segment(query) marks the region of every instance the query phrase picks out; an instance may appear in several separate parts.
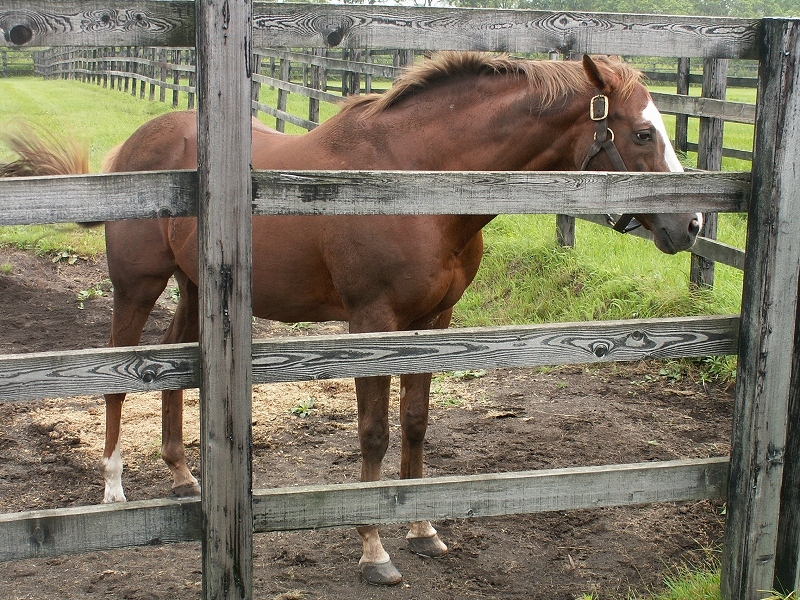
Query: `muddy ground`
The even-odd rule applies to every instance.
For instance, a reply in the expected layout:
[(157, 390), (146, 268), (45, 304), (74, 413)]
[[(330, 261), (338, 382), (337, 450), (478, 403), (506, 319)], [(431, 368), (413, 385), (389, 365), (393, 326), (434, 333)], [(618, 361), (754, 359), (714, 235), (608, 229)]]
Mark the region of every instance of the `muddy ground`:
[[(256, 535), (254, 546), (254, 598), (353, 600), (363, 598), (454, 600), (485, 598), (568, 599), (593, 591), (601, 598), (623, 598), (662, 586), (663, 578), (687, 562), (702, 561), (719, 546), (723, 530), (722, 503), (702, 502), (439, 522), (435, 524), (451, 553), (443, 559), (423, 559), (407, 551), (403, 525), (383, 528), (384, 544), (406, 579), (396, 588), (380, 589), (361, 583), (357, 568), (361, 545), (352, 529)], [(435, 378), (426, 455), (426, 475), (466, 474), (726, 455), (729, 449), (732, 388), (699, 384), (692, 375), (654, 362), (546, 369), (493, 370), (485, 374), (452, 374)], [(92, 504), (102, 498), (102, 481), (98, 471), (103, 431), (103, 399), (93, 396), (0, 404), (0, 512)], [(354, 481), (359, 471), (353, 382), (335, 381), (257, 386), (254, 391), (254, 487)], [(53, 262), (30, 253), (0, 248), (0, 354), (103, 346), (107, 339), (111, 305), (104, 259)], [(77, 599), (112, 598), (148, 600), (200, 598), (200, 543), (192, 543), (0, 563), (3, 599)], [(160, 402), (159, 394), (134, 394), (126, 404), (123, 427), (124, 483), (129, 501), (170, 495), (170, 474), (159, 458)], [(186, 438), (190, 467), (198, 471), (198, 397), (193, 390), (187, 397)], [(299, 328), (259, 321), (255, 335), (309, 335), (341, 329), (339, 324)], [(146, 331), (145, 341), (155, 343), (169, 321), (173, 303), (167, 289)], [(392, 413), (392, 439), (385, 466), (386, 478), (398, 477), (399, 431), (396, 401)], [(291, 408), (315, 400), (309, 415), (299, 418)], [(104, 295), (85, 299), (90, 289), (104, 290)]]

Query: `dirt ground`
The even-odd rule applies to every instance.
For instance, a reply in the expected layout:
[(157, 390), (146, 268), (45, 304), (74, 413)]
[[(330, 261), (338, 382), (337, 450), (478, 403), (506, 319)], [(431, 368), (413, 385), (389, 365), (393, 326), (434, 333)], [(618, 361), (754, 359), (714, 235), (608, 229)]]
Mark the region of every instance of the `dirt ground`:
[[(383, 527), (384, 544), (406, 579), (390, 590), (372, 587), (360, 581), (357, 565), (361, 550), (356, 532), (350, 529), (255, 535), (254, 550), (254, 598), (353, 600), (357, 598), (445, 600), (483, 598), (570, 599), (593, 591), (601, 598), (623, 598), (657, 588), (684, 563), (701, 561), (720, 543), (723, 529), (722, 503), (704, 502), (435, 522), (451, 553), (443, 559), (424, 559), (407, 551), (404, 526)], [(729, 449), (732, 390), (716, 385), (705, 386), (656, 362), (597, 366), (508, 370), (436, 376), (426, 454), (426, 475), (466, 474), (726, 455)], [(93, 504), (102, 498), (102, 481), (98, 471), (103, 431), (102, 397), (77, 397), (0, 404), (0, 512)], [(359, 470), (354, 389), (349, 379), (321, 382), (256, 386), (254, 390), (254, 487), (353, 481)], [(54, 262), (23, 252), (0, 248), (0, 354), (104, 346), (107, 339), (111, 302), (104, 261)], [(146, 600), (201, 597), (200, 543), (194, 543), (0, 563), (4, 599), (111, 598)], [(159, 394), (134, 394), (127, 401), (123, 426), (124, 485), (129, 501), (169, 496), (170, 476), (159, 456)], [(197, 472), (199, 458), (198, 397), (193, 390), (187, 397), (186, 438), (190, 466)], [(337, 324), (299, 328), (259, 321), (255, 335), (308, 335), (342, 328)], [(144, 340), (155, 344), (169, 321), (173, 303), (167, 289), (150, 322)], [(384, 477), (397, 478), (399, 427), (395, 402)], [(314, 401), (309, 415), (300, 418), (290, 409)], [(105, 296), (81, 300), (89, 289), (104, 289)]]

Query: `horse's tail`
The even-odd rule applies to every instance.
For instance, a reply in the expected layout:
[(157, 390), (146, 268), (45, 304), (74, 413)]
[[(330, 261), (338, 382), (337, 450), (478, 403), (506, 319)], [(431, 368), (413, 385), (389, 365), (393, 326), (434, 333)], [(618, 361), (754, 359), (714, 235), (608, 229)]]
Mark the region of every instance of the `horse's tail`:
[[(4, 141), (17, 158), (8, 164), (0, 164), (0, 177), (30, 177), (60, 175), (77, 175), (89, 173), (88, 147), (73, 140), (62, 140), (40, 129), (36, 130), (24, 123), (18, 123), (10, 134), (6, 135)], [(82, 222), (77, 224), (85, 228), (99, 226), (103, 222)]]
[(108, 173), (116, 171), (116, 161), (120, 150), (124, 144), (124, 141), (110, 150), (104, 157), (102, 161), (101, 168), (101, 173)]
[(60, 140), (53, 136), (40, 130), (36, 130), (25, 124), (16, 124), (14, 131), (6, 136), (5, 140), (8, 146), (18, 158), (12, 162), (4, 165), (0, 165), (0, 177), (30, 177), (37, 176), (85, 174), (89, 172), (88, 153), (88, 147), (72, 140)]

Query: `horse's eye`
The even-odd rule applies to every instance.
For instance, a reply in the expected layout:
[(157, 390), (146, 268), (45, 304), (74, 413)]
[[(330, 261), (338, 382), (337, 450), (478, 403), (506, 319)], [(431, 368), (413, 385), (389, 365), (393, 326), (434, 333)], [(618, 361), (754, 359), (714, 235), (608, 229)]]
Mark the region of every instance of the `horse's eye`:
[(648, 142), (652, 140), (652, 133), (648, 130), (642, 130), (644, 131), (639, 131), (635, 133), (638, 142)]

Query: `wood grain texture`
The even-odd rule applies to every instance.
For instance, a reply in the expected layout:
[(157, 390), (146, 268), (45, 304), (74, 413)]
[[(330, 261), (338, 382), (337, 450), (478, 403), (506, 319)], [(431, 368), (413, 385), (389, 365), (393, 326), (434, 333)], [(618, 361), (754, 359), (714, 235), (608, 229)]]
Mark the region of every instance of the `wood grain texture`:
[[(536, 366), (732, 354), (736, 351), (738, 336), (738, 316), (704, 316), (700, 317), (555, 324), (390, 333), (379, 333), (262, 340), (254, 342), (252, 350), (253, 382), (260, 383), (467, 369)], [(0, 356), (0, 401), (13, 401), (48, 397), (197, 387), (199, 381), (197, 344), (37, 353)]]
[[(800, 172), (797, 168), (797, 155), (800, 142), (800, 20), (764, 19), (762, 43), (763, 59), (759, 73), (758, 97), (770, 100), (760, 105), (757, 119), (753, 171), (753, 197), (749, 217), (737, 383), (732, 439), (731, 467), (722, 568), (722, 590), (724, 599), (750, 600), (773, 588), (776, 557), (784, 551), (777, 547), (780, 498), (784, 470), (800, 469), (797, 463), (785, 463), (787, 416), (791, 387), (798, 291), (798, 265), (800, 261), (800, 213), (797, 209), (797, 191), (800, 187)], [(797, 556), (784, 556), (784, 560), (797, 561)]]
[(785, 463), (781, 493), (781, 505), (779, 518), (776, 562), (774, 580), (774, 589), (784, 594), (800, 590), (800, 467), (800, 393), (800, 314), (796, 314), (793, 357), (786, 442)]
[(195, 171), (164, 172), (43, 177), (33, 178), (0, 178), (0, 225), (43, 223), (85, 222), (159, 217), (196, 214), (197, 196), (197, 175)]
[(706, 209), (721, 212), (739, 212), (747, 204), (749, 173), (680, 173), (522, 172), (511, 173), (487, 172), (407, 172), (299, 171), (293, 172), (259, 171), (254, 173), (254, 210), (256, 214), (511, 214), (540, 213), (544, 214), (689, 212)]
[(197, 3), (198, 182), (199, 194), (198, 207), (200, 395), (200, 432), (203, 534), (202, 545), (203, 596), (205, 600), (250, 600), (252, 596), (252, 379), (250, 365), (252, 337), (251, 248), (251, 88), (252, 62), (251, 7), (248, 0), (203, 0)]
[[(334, 171), (255, 171), (252, 175), (254, 214), (515, 214), (658, 212), (692, 212), (696, 210), (713, 210), (719, 212), (741, 212), (746, 210), (750, 191), (750, 173), (665, 173), (527, 172), (523, 173)], [(196, 215), (197, 174), (191, 171), (176, 171), (34, 178), (0, 178), (0, 225), (112, 220)]]
[(636, 55), (646, 48), (648, 55), (732, 58), (757, 58), (757, 20), (541, 11), (401, 7), (383, 6), (268, 4), (256, 2), (254, 6), (254, 37), (256, 46), (283, 47), (337, 47), (359, 48), (378, 47), (423, 50), (494, 50), (516, 52), (598, 53)]
[(10, 46), (96, 46), (128, 45), (135, 46), (194, 46), (195, 34), (195, 2), (179, 0), (174, 1), (140, 0), (134, 3), (115, 0), (88, 2), (73, 0), (3, 0), (0, 4), (0, 43)]
[[(724, 497), (729, 461), (719, 458), (643, 463), (425, 479), (254, 490), (254, 531), (259, 532), (458, 518), (465, 518), (694, 500)], [(70, 553), (198, 540), (202, 534), (199, 500), (151, 500), (118, 504), (57, 509), (0, 515), (0, 561), (51, 556)]]
[[(646, 47), (648, 55), (729, 58), (757, 58), (758, 20), (704, 17), (636, 15), (508, 10), (336, 5), (280, 4), (254, 2), (253, 7), (254, 41), (256, 46), (293, 48), (302, 47), (341, 47), (353, 48), (382, 47), (427, 50), (449, 49), (523, 52), (596, 53), (638, 55)], [(131, 45), (194, 46), (194, 3), (180, 0), (166, 1), (142, 0), (133, 5), (115, 0), (96, 2), (79, 2), (75, 0), (3, 0), (0, 4), (0, 28), (4, 45), (53, 46), (94, 46)]]

